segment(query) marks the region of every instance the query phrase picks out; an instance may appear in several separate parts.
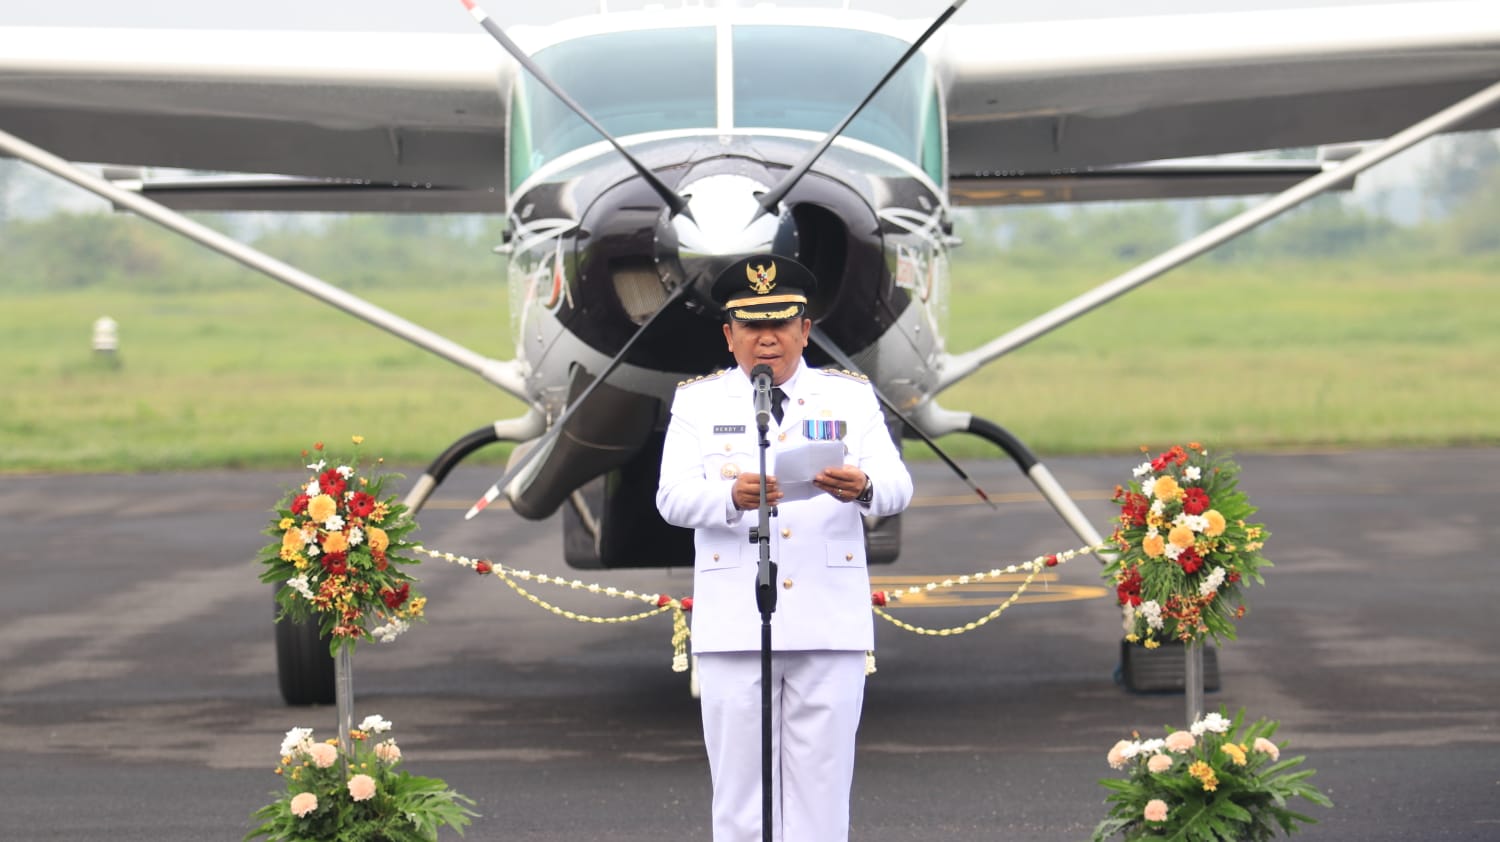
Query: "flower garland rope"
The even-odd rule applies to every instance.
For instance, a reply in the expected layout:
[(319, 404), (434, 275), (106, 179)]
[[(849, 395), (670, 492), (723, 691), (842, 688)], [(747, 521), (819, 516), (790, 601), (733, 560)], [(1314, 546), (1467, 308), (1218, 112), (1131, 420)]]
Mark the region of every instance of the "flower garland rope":
[[(896, 592), (876, 592), (872, 594), (872, 609), (876, 615), (899, 628), (917, 634), (946, 637), (972, 631), (994, 620), (1015, 603), (1042, 571), (1082, 555), (1097, 553), (1108, 549), (1108, 545), (1096, 545), (1038, 557), (1027, 562), (909, 587)], [(688, 670), (687, 645), (690, 635), (685, 613), (692, 610), (692, 597), (677, 599), (665, 594), (645, 594), (582, 581), (517, 569), (507, 569), (503, 565), (413, 545), (410, 551), (470, 568), (481, 575), (494, 574), (510, 588), (533, 604), (555, 615), (583, 623), (616, 624), (640, 621), (671, 611), (673, 616), (672, 648), (673, 652), (672, 668), (675, 673)], [(1028, 574), (1012, 595), (987, 615), (964, 625), (942, 629), (921, 627), (896, 619), (883, 609), (890, 602), (899, 601), (903, 593), (912, 594), (979, 584), (990, 578), (1023, 571)], [(652, 605), (652, 609), (634, 614), (614, 617), (581, 614), (561, 607), (542, 599), (516, 583), (515, 579), (554, 585), (611, 597), (637, 600)]]
[(1011, 565), (1003, 569), (998, 568), (952, 579), (946, 579), (941, 582), (930, 582), (923, 586), (911, 586), (906, 589), (907, 594), (979, 583), (988, 577), (997, 577), (1004, 573), (1012, 574), (1024, 569), (1029, 572), (1013, 594), (988, 614), (976, 620), (959, 626), (937, 629), (919, 626), (897, 619), (886, 612), (882, 606), (882, 600), (877, 599), (873, 608), (875, 614), (895, 626), (909, 632), (923, 635), (944, 637), (953, 636), (975, 630), (995, 619), (1017, 601), (1043, 569), (1068, 561), (1078, 556), (1091, 554), (1106, 549), (1106, 545), (1095, 545), (1061, 553), (1045, 555), (1019, 565)]

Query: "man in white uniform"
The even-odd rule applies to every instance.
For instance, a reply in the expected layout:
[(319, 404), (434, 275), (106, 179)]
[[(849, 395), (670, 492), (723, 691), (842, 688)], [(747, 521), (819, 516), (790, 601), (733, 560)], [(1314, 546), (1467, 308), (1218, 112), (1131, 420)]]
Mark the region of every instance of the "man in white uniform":
[[(725, 306), (724, 336), (738, 366), (682, 384), (676, 395), (664, 448), (657, 505), (667, 522), (696, 530), (691, 647), (698, 657), (703, 722), (713, 781), (714, 842), (758, 842), (762, 839), (760, 614), (754, 597), (760, 551), (747, 537), (755, 524), (761, 481), (751, 371), (759, 364), (771, 367), (774, 387), (765, 483), (768, 502), (779, 507), (771, 522), (770, 558), (778, 564), (778, 600), (772, 623), (773, 667), (772, 700), (773, 837), (782, 842), (840, 842), (848, 838), (850, 792), (868, 652), (875, 642), (861, 515), (892, 516), (907, 507), (913, 488), (869, 383), (861, 376), (809, 368), (802, 359), (812, 324), (805, 316), (806, 294), (816, 283), (808, 269), (780, 255), (759, 255), (736, 262), (718, 277), (712, 295)], [(811, 441), (843, 441), (844, 458), (817, 473), (809, 497), (789, 500), (776, 480), (776, 455)]]

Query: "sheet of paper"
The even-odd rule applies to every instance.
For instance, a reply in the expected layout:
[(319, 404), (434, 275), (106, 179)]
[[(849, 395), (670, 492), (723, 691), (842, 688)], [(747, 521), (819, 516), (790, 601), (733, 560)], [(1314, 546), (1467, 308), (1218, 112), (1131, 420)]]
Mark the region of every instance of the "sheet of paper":
[(784, 495), (783, 502), (787, 502), (810, 499), (823, 492), (812, 483), (813, 478), (824, 469), (844, 465), (845, 447), (843, 441), (811, 441), (776, 453), (775, 474), (778, 484)]

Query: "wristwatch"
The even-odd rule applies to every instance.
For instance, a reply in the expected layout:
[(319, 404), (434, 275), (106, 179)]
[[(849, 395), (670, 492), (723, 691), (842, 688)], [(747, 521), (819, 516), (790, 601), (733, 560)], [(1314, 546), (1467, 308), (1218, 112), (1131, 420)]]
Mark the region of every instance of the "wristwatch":
[(861, 504), (868, 504), (872, 502), (874, 493), (873, 482), (867, 475), (866, 483), (863, 489), (855, 499), (855, 501)]

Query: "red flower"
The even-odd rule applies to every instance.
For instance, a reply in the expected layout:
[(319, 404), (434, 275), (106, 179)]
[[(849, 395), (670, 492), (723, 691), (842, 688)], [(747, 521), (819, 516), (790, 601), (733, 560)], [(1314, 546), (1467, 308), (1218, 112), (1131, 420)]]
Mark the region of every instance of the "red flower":
[(1189, 547), (1184, 549), (1178, 557), (1176, 561), (1183, 569), (1185, 573), (1191, 574), (1196, 572), (1204, 566), (1202, 558), (1195, 547)]
[(1150, 508), (1150, 504), (1145, 496), (1135, 492), (1128, 492), (1125, 497), (1125, 501), (1122, 507), (1122, 520), (1126, 523), (1133, 526), (1145, 526)]
[(1122, 605), (1127, 604), (1138, 607), (1141, 603), (1140, 590), (1142, 583), (1141, 573), (1137, 567), (1131, 567), (1125, 570), (1117, 586), (1117, 595), (1118, 603)]
[(659, 607), (668, 607), (671, 603), (671, 597), (665, 594), (659, 594), (656, 605)]
[(356, 492), (350, 500), (348, 504), (349, 511), (356, 517), (368, 517), (373, 511), (377, 501), (372, 495), (364, 492)]
[(347, 556), (347, 552), (332, 552), (330, 553), (325, 553), (320, 557), (320, 561), (325, 570), (332, 575), (344, 575), (349, 571), (346, 562)]
[(306, 511), (310, 499), (308, 495), (304, 493), (296, 496), (293, 500), (290, 507), (293, 514), (301, 514)]
[(382, 590), (382, 598), (389, 609), (394, 610), (400, 607), (409, 598), (410, 587), (409, 583), (402, 583), (399, 587), (394, 589), (389, 588)]
[(693, 601), (692, 597), (685, 597), (681, 600), (682, 606), (684, 611), (690, 612), (693, 607)]
[(876, 591), (872, 593), (872, 605), (879, 607), (883, 607), (887, 605), (888, 598), (886, 592), (882, 591)]
[(481, 560), (477, 562), (475, 569), (477, 574), (487, 574), (493, 571), (492, 565), (487, 561)]
[(384, 552), (371, 553), (375, 559), (375, 566), (377, 571), (385, 571), (388, 567), (388, 561)]
[(1227, 581), (1231, 583), (1236, 583), (1240, 581), (1241, 577), (1239, 571), (1230, 571), (1227, 577)]
[(319, 475), (319, 485), (323, 492), (337, 499), (343, 494), (347, 487), (346, 482), (336, 469), (330, 469)]
[(1210, 507), (1211, 503), (1210, 497), (1204, 489), (1197, 487), (1190, 487), (1185, 490), (1183, 500), (1183, 511), (1189, 515), (1200, 515)]
[(1056, 566), (1059, 562), (1057, 555), (1054, 554), (1048, 555), (1043, 559), (1046, 566), (1051, 567)]

